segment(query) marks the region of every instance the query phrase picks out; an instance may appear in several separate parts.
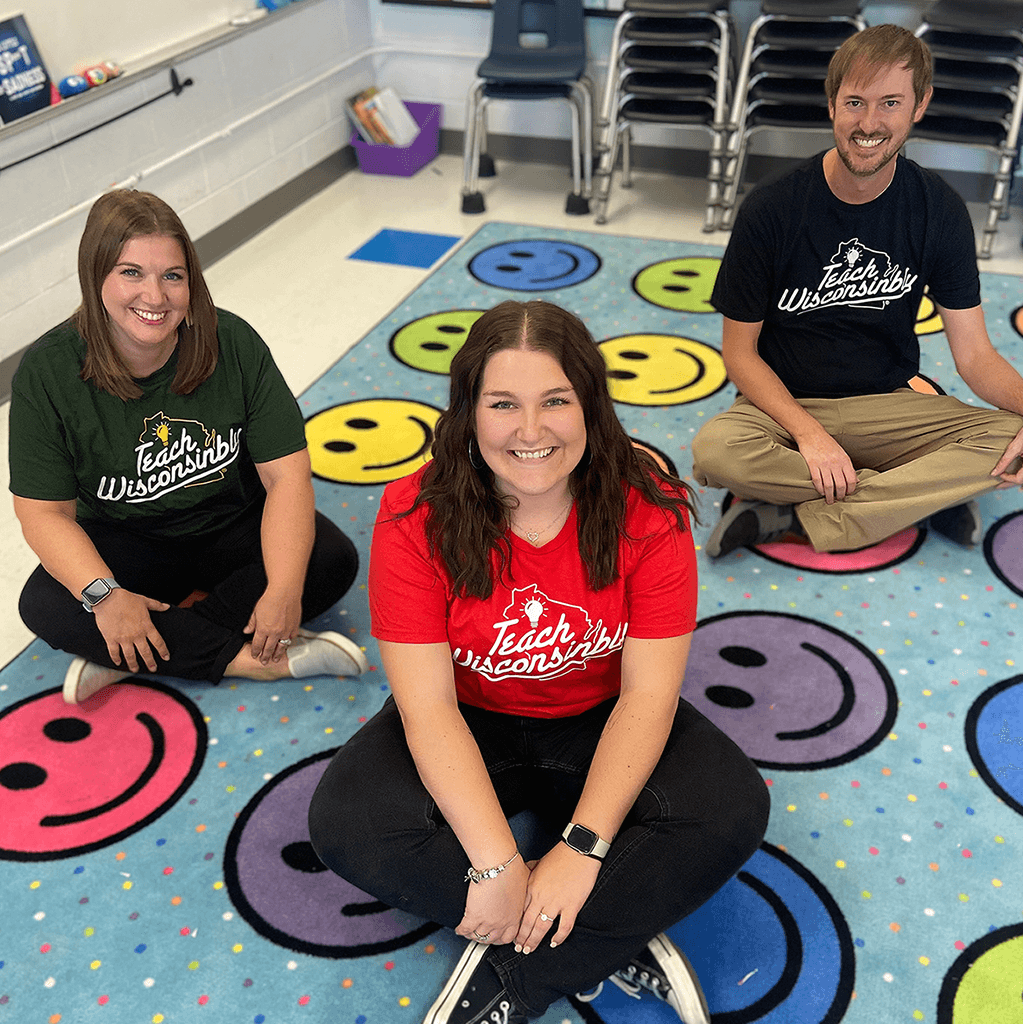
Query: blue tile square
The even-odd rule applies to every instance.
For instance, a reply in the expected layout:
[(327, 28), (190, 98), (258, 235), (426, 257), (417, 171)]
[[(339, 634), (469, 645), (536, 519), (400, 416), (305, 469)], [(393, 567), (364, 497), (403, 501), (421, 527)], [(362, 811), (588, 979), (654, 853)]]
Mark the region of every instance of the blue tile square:
[(348, 258), (427, 269), (443, 256), (460, 240), (460, 236), (453, 236), (388, 229), (383, 229), (351, 254)]

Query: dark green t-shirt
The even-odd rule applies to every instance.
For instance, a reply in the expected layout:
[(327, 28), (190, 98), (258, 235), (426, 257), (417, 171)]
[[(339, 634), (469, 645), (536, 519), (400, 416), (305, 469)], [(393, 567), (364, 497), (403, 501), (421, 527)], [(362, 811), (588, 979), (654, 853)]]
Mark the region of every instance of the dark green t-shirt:
[(143, 391), (141, 398), (125, 401), (80, 378), (86, 344), (70, 320), (48, 332), (27, 350), (13, 381), (10, 415), (10, 489), (18, 496), (43, 500), (78, 500), (78, 520), (101, 520), (122, 524), (133, 532), (160, 537), (197, 536), (218, 531), (262, 503), (266, 494), (255, 467), (305, 448), (304, 426), (298, 406), (264, 342), (249, 324), (233, 314), (218, 309), (219, 356), (213, 375), (188, 395), (176, 395), (171, 388), (177, 365), (177, 353), (154, 375), (136, 382)]

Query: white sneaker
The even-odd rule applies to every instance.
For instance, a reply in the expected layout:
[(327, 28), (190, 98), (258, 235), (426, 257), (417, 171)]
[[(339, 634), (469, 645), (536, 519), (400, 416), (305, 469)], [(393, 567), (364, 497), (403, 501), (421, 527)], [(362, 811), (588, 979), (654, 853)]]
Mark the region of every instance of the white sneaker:
[(129, 677), (133, 674), (122, 669), (114, 669), (92, 663), (81, 657), (75, 657), (68, 669), (63, 684), (62, 692), (65, 703), (74, 705), (84, 702), (108, 685)]
[(299, 628), (298, 636), (287, 652), (287, 657), (290, 674), (295, 678), (306, 678), (323, 675), (357, 677), (369, 669), (368, 662), (363, 652), (353, 641), (334, 631), (315, 632)]

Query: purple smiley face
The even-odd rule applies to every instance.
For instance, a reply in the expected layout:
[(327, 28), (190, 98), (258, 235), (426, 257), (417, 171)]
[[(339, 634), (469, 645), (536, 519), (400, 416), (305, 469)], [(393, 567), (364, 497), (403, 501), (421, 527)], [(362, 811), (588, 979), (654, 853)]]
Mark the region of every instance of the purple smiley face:
[(897, 709), (897, 693), (887, 670), (868, 649), (842, 632), (801, 616), (771, 612), (731, 612), (702, 621), (694, 634), (682, 695), (735, 741), (758, 766), (786, 770), (808, 770), (830, 767), (851, 761), (875, 747), (893, 727)]
[(250, 800), (236, 821), (225, 848), (224, 865), (225, 880), (231, 900), (248, 923), (270, 941), (296, 951), (329, 958), (359, 957), (384, 953), (413, 944), (437, 929), (437, 925), (384, 905), (328, 870), (317, 858), (310, 843), (307, 816), (312, 795), (335, 750), (328, 750), (306, 759), (280, 772)]

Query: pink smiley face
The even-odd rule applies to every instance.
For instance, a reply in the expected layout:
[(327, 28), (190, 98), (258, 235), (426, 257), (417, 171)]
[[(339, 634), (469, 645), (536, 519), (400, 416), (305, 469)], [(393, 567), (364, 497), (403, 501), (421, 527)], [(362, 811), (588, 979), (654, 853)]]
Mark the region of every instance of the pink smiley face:
[(46, 860), (76, 855), (109, 845), (141, 829), (169, 809), (186, 790), (200, 770), (206, 749), (206, 728), (198, 709), (180, 693), (148, 679), (111, 686), (81, 707), (64, 704), (59, 689), (49, 690), (21, 701), (0, 712), (0, 860)]

